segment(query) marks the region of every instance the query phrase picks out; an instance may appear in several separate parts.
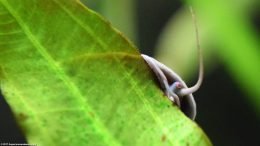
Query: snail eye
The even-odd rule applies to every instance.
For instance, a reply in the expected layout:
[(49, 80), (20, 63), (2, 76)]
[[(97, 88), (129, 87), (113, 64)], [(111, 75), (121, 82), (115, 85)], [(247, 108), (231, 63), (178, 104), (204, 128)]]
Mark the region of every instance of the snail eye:
[(179, 89), (183, 88), (183, 86), (180, 82), (176, 82), (176, 88)]
[(177, 81), (175, 82), (170, 86), (169, 90), (170, 90), (174, 92), (176, 92), (178, 90), (182, 89), (184, 87), (181, 82)]

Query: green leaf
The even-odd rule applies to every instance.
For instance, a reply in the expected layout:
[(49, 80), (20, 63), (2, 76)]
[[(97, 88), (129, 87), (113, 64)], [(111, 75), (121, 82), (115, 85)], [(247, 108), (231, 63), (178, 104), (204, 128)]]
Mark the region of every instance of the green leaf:
[(183, 146), (189, 145), (204, 146), (211, 145), (209, 140), (198, 126), (186, 117), (177, 107), (173, 106), (156, 84), (153, 74), (138, 52), (136, 48), (123, 37), (98, 15), (84, 6), (79, 1), (69, 0), (51, 0), (37, 1), (25, 0), (21, 1), (11, 0), (0, 0), (0, 68), (1, 88), (7, 101), (14, 113), (17, 121), (30, 144), (36, 144), (41, 146), (78, 145), (103, 146), (101, 145), (118, 146), (168, 145)]

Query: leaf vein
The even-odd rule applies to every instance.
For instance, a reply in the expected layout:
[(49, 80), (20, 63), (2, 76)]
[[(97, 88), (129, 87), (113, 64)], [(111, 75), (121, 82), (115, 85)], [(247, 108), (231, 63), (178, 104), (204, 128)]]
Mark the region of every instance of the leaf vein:
[[(7, 9), (10, 13), (16, 20), (19, 25), (26, 35), (31, 42), (39, 52), (45, 59), (53, 70), (54, 70), (55, 73), (59, 74), (60, 78), (64, 83), (70, 90), (77, 99), (81, 101), (79, 103), (83, 104), (83, 106), (87, 112), (84, 113), (92, 112), (90, 113), (95, 113), (93, 109), (85, 102), (87, 102), (81, 94), (80, 92), (74, 84), (72, 83), (59, 66), (57, 66), (55, 62), (51, 57), (46, 50), (41, 44), (30, 31), (29, 29), (23, 21), (15, 11), (9, 4), (10, 3), (6, 2), (2, 1), (2, 3)], [(93, 122), (97, 130), (101, 130), (100, 132), (104, 135), (106, 135), (105, 142), (109, 145), (121, 145), (108, 131), (98, 118), (99, 117), (95, 116), (97, 118), (90, 118)], [(88, 118), (87, 114), (84, 115)]]

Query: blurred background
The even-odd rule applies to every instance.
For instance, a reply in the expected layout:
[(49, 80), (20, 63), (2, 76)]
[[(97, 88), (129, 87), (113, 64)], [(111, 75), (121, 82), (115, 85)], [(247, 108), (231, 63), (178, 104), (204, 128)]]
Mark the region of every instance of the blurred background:
[[(259, 136), (260, 126), (260, 0), (213, 0), (209, 1), (201, 0), (191, 0), (187, 1), (177, 0), (82, 0), (88, 7), (98, 12), (111, 22), (113, 26), (119, 30), (133, 42), (140, 50), (140, 52), (154, 57), (171, 68), (181, 76), (186, 82), (190, 86), (196, 82), (197, 78), (198, 66), (194, 26), (188, 6), (192, 5), (197, 17), (200, 39), (203, 52), (205, 71), (204, 80), (201, 88), (194, 94), (198, 109), (197, 117), (195, 121), (201, 127), (216, 146), (260, 146), (260, 140)], [(0, 101), (0, 115), (1, 119), (0, 134), (0, 141), (12, 141), (23, 142), (24, 140), (12, 119), (9, 109), (1, 96)]]

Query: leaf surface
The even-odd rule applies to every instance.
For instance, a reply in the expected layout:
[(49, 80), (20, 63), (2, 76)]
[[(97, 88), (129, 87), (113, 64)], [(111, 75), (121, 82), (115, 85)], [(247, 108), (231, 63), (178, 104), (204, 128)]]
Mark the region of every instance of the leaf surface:
[(144, 145), (154, 146), (163, 145), (191, 145), (202, 146), (211, 145), (208, 139), (199, 127), (186, 117), (177, 107), (172, 105), (154, 81), (154, 76), (135, 47), (124, 38), (119, 32), (115, 30), (104, 20), (99, 15), (83, 6), (80, 2), (72, 0), (49, 0), (39, 1), (25, 0), (21, 1), (11, 0), (0, 0), (0, 68), (1, 88), (7, 101), (14, 113), (17, 121), (30, 144), (54, 146), (61, 145), (121, 146)]

